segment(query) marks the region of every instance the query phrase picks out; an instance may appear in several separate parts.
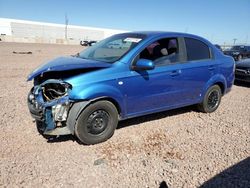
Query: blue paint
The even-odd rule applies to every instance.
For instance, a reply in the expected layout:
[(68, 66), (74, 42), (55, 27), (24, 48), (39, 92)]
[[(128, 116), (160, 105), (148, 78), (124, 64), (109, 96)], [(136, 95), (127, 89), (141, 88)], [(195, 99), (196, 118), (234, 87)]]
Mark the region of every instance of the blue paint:
[(54, 129), (55, 128), (55, 124), (52, 117), (52, 112), (51, 108), (46, 108), (44, 116), (46, 117), (44, 117), (45, 121), (46, 127), (45, 131), (49, 131)]
[[(165, 32), (139, 32), (140, 35), (146, 36), (118, 60), (112, 63), (108, 63), (87, 59), (83, 59), (75, 57), (63, 58), (59, 58), (48, 63), (36, 70), (29, 76), (28, 80), (38, 77), (45, 72), (54, 71), (59, 71), (90, 68), (98, 68), (98, 69), (72, 76), (61, 80), (68, 83), (73, 87), (66, 96), (56, 100), (44, 103), (41, 98), (41, 94), (36, 97), (42, 107), (47, 109), (48, 106), (52, 106), (59, 103), (82, 101), (92, 101), (99, 98), (109, 98), (116, 102), (119, 106), (121, 119), (129, 118), (176, 108), (193, 104), (200, 103), (209, 87), (215, 84), (223, 85), (223, 95), (230, 90), (234, 81), (234, 60), (230, 57), (224, 55), (207, 40), (197, 36), (183, 33)], [(170, 37), (181, 38), (187, 37), (198, 40), (206, 44), (210, 49), (212, 57), (213, 58), (193, 61), (189, 61), (185, 59), (177, 63), (161, 66), (155, 66), (153, 61), (145, 60), (139, 60), (141, 67), (146, 67), (147, 70), (134, 70), (132, 64), (133, 61), (142, 50), (154, 41), (164, 38), (172, 38)], [(49, 127), (52, 120), (50, 118), (47, 122)], [(131, 33), (122, 35), (131, 35)]]

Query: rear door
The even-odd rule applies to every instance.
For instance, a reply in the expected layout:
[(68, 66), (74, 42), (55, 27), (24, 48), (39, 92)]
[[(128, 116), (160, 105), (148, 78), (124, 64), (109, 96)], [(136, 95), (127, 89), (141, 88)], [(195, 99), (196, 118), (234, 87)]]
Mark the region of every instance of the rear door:
[(197, 39), (193, 38), (184, 38), (186, 51), (186, 60), (187, 61), (182, 64), (182, 78), (183, 82), (182, 87), (183, 87), (185, 88), (185, 92), (183, 100), (184, 103), (196, 103), (200, 101), (201, 94), (203, 90), (204, 87), (208, 81), (218, 70), (218, 64), (213, 57), (212, 49), (206, 44), (203, 42)]

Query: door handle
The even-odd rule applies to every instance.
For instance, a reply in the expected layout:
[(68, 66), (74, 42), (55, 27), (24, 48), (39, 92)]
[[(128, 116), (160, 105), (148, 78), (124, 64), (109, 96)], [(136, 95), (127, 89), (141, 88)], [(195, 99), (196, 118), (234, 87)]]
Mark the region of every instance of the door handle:
[(171, 72), (170, 75), (171, 76), (177, 76), (181, 74), (181, 70), (175, 70)]
[(215, 70), (215, 66), (214, 65), (210, 65), (212, 66), (209, 66), (208, 70), (213, 71), (211, 70)]

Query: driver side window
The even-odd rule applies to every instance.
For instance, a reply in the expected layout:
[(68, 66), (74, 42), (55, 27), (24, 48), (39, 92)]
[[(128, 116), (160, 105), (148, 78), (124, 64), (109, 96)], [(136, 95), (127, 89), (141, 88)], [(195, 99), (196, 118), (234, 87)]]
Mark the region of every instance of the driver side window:
[(167, 65), (178, 62), (179, 60), (179, 47), (177, 38), (165, 38), (154, 42), (149, 45), (139, 54), (139, 58), (142, 59), (146, 59), (151, 60), (154, 62), (155, 66), (162, 66)]

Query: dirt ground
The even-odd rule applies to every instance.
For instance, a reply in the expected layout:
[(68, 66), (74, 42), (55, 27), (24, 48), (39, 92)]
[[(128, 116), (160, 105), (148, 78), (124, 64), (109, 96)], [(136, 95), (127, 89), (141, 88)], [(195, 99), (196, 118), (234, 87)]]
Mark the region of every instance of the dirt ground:
[[(139, 187), (245, 187), (250, 187), (250, 86), (242, 84), (234, 85), (232, 91), (223, 97), (221, 105), (215, 113), (209, 114), (199, 113), (193, 106), (137, 118), (120, 122), (117, 130), (112, 138), (104, 143), (91, 146), (80, 145), (73, 136), (65, 136), (49, 141), (45, 140), (37, 131), (28, 110), (26, 103), (26, 97), (29, 90), (32, 86), (32, 82), (26, 82), (27, 75), (40, 64), (58, 56), (75, 54), (83, 49), (79, 46), (9, 43), (0, 43), (0, 106), (0, 187)], [(33, 54), (13, 54), (13, 51), (31, 51)]]

